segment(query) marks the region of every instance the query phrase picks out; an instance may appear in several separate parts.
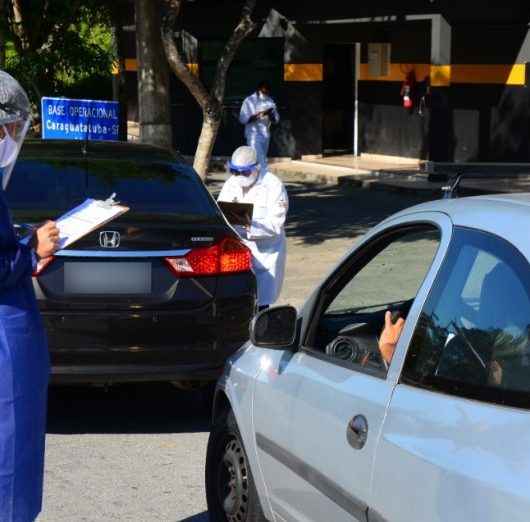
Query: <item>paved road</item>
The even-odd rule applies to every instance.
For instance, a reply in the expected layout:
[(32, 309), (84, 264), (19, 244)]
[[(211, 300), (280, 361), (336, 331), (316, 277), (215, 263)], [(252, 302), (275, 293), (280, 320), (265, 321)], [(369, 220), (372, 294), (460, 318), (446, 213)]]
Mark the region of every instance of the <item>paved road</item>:
[[(47, 445), (45, 507), (39, 522), (90, 522), (125, 521), (204, 522), (208, 521), (203, 484), (204, 457), (208, 434), (208, 413), (198, 394), (180, 392), (168, 385), (136, 385), (115, 387), (108, 391), (92, 388), (68, 388), (52, 390), (50, 394), (49, 423)], [(288, 266), (282, 301), (302, 305), (305, 296), (351, 246), (357, 236), (384, 217), (420, 200), (409, 196), (358, 190), (343, 191), (334, 186), (318, 186), (289, 177), (287, 181), (291, 205), (288, 224)], [(214, 177), (210, 187), (214, 193), (218, 190), (221, 177)]]

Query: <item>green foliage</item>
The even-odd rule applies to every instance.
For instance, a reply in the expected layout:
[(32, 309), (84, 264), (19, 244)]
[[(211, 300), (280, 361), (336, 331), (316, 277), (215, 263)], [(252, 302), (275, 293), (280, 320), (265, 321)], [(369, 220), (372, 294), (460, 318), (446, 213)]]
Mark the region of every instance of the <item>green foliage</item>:
[[(116, 58), (114, 53), (110, 14), (107, 4), (104, 0), (0, 0), (3, 6), (5, 15), (0, 22), (0, 30), (3, 34), (7, 43), (6, 62), (6, 69), (25, 86), (33, 103), (38, 107), (42, 96), (56, 96), (111, 97), (111, 67)], [(21, 17), (16, 16), (15, 5), (19, 6)]]

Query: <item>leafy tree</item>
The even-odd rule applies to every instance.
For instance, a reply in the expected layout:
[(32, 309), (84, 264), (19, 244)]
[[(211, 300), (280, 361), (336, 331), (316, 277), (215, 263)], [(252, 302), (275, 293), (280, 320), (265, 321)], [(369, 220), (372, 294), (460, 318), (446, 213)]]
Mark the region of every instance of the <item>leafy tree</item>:
[(0, 33), (6, 43), (6, 69), (24, 84), (33, 102), (38, 106), (41, 97), (47, 95), (70, 95), (76, 91), (79, 85), (92, 82), (92, 88), (101, 89), (102, 82), (110, 90), (110, 72), (115, 56), (110, 27), (110, 11), (105, 0), (0, 0), (0, 10), (3, 14), (0, 19)]

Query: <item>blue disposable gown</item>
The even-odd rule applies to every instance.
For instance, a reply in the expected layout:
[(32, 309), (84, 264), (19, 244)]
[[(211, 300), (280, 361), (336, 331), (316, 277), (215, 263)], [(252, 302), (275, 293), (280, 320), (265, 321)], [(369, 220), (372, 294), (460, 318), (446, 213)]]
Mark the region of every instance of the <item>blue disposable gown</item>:
[(0, 522), (21, 522), (34, 521), (41, 509), (43, 476), (47, 389), (49, 374), (49, 357), (46, 339), (36, 301), (31, 279), (33, 256), (30, 248), (17, 242), (2, 191), (0, 191)]

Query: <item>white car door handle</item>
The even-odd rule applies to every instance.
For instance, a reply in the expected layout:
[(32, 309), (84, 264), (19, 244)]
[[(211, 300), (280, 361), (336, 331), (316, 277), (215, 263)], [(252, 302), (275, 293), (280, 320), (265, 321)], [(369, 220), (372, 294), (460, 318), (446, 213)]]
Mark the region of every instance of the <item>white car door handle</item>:
[(346, 432), (348, 443), (355, 449), (362, 449), (367, 441), (368, 431), (368, 423), (366, 417), (363, 415), (357, 415), (352, 418), (348, 424), (347, 433)]

